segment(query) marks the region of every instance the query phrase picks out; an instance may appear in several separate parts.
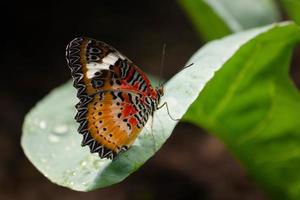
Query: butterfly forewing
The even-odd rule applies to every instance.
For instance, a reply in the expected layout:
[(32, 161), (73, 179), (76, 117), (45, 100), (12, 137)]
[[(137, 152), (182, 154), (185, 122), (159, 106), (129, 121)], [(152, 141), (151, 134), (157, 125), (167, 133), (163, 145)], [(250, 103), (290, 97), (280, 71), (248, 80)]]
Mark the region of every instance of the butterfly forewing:
[(98, 152), (101, 158), (105, 157), (112, 158), (122, 150), (126, 149), (132, 144), (143, 127), (158, 105), (160, 97), (156, 90), (152, 88), (150, 82), (144, 73), (127, 58), (112, 47), (102, 42), (87, 38), (81, 37), (75, 39), (68, 44), (66, 51), (66, 56), (68, 64), (71, 70), (74, 81), (74, 86), (77, 90), (77, 95), (80, 101), (76, 106), (78, 112), (75, 118), (80, 125), (78, 130), (83, 136), (82, 145), (89, 145), (91, 152)]

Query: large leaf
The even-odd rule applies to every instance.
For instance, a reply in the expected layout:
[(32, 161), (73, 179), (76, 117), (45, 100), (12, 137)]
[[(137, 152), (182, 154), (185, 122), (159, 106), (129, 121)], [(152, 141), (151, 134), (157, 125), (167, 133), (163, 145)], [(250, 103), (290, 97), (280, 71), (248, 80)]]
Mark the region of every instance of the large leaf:
[[(77, 101), (75, 98), (75, 92), (70, 83), (68, 83), (56, 89), (47, 96), (32, 109), (26, 117), (23, 128), (22, 145), (25, 153), (31, 162), (46, 176), (52, 181), (60, 185), (68, 187), (75, 190), (86, 191), (107, 186), (121, 181), (136, 170), (152, 156), (157, 151), (170, 135), (176, 124), (169, 116), (165, 107), (155, 112), (153, 123), (153, 129), (151, 132), (151, 119), (147, 124), (134, 144), (128, 151), (120, 155), (114, 162), (106, 159), (101, 159), (96, 155), (90, 154), (87, 147), (83, 148), (80, 147), (81, 135), (78, 134), (76, 130), (78, 126), (73, 119), (75, 112), (74, 105)], [(168, 102), (170, 113), (174, 118), (181, 118), (185, 113), (189, 107), (197, 98), (205, 85), (224, 64), (231, 59), (245, 58), (237, 53), (248, 45), (260, 41), (262, 36), (270, 39), (265, 41), (261, 45), (269, 45), (275, 43), (276, 35), (281, 35), (280, 42), (287, 41), (293, 42), (294, 34), (299, 33), (298, 29), (295, 25), (289, 24), (280, 24), (261, 28), (241, 33), (210, 43), (203, 48), (193, 57), (191, 61), (194, 65), (182, 71), (174, 76), (165, 86), (165, 94), (162, 99), (162, 102)], [(198, 108), (194, 108), (194, 113), (191, 109), (186, 118), (196, 123), (203, 122), (199, 117)], [(202, 125), (208, 129), (214, 126)], [(269, 52), (262, 52), (261, 57), (262, 57)], [(235, 69), (232, 73), (238, 73), (239, 69)], [(249, 53), (249, 61), (253, 53)], [(224, 85), (229, 85), (230, 82), (225, 82)], [(225, 76), (223, 80), (229, 80)]]
[[(232, 58), (223, 65), (222, 69), (217, 72), (214, 77), (206, 86), (199, 97), (192, 105), (185, 116), (186, 120), (205, 128), (219, 137), (247, 169), (250, 175), (276, 199), (300, 199), (300, 117), (300, 94), (292, 82), (288, 74), (290, 61), (293, 47), (300, 41), (300, 30), (298, 26), (291, 25), (283, 27), (277, 27), (268, 32), (257, 37), (240, 48)], [(190, 62), (195, 62), (203, 57), (201, 51), (194, 55)]]
[(177, 0), (184, 9), (188, 15), (201, 36), (206, 40), (210, 40), (222, 37), (229, 34), (233, 32), (237, 32), (248, 29), (269, 24), (278, 21), (280, 17), (279, 11), (276, 5), (273, 0)]

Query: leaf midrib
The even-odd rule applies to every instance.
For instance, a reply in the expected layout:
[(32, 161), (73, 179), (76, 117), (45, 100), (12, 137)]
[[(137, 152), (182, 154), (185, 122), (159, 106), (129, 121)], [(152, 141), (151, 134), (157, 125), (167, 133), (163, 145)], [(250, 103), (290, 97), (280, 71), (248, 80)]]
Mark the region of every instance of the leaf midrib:
[[(220, 104), (217, 105), (214, 111), (209, 117), (207, 122), (212, 125), (218, 115), (223, 112), (223, 111), (226, 107), (228, 103), (233, 98), (235, 93), (249, 70), (250, 70), (254, 63), (254, 58), (260, 53), (261, 49), (261, 44), (257, 42), (254, 46), (253, 48), (254, 50), (253, 54), (251, 55), (242, 68), (236, 77), (234, 81), (232, 81), (230, 86), (228, 87), (228, 91), (223, 99)], [(224, 65), (225, 65), (226, 68), (226, 62)], [(230, 61), (231, 60), (227, 61), (230, 62)]]

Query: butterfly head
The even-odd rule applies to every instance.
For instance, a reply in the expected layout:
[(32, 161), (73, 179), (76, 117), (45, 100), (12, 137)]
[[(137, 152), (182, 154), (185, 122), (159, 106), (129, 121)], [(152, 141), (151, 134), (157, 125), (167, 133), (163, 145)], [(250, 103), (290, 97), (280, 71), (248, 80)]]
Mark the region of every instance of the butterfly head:
[(160, 85), (156, 87), (157, 95), (158, 93), (159, 98), (163, 96), (164, 94), (164, 88), (163, 84), (160, 84)]

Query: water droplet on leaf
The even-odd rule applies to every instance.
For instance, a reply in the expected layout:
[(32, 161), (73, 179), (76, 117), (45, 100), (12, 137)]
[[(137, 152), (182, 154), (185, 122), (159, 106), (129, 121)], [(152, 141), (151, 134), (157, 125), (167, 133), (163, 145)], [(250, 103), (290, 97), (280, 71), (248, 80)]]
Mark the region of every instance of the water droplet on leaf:
[(55, 134), (62, 135), (67, 133), (69, 128), (68, 127), (66, 124), (59, 124), (55, 126), (54, 125), (53, 131)]
[(39, 127), (42, 129), (46, 129), (47, 128), (47, 124), (46, 121), (42, 120), (39, 122)]
[(81, 161), (80, 165), (82, 166), (82, 167), (87, 165), (87, 162), (85, 161)]
[(56, 143), (60, 141), (59, 137), (55, 135), (51, 134), (48, 136), (48, 140), (53, 143)]

